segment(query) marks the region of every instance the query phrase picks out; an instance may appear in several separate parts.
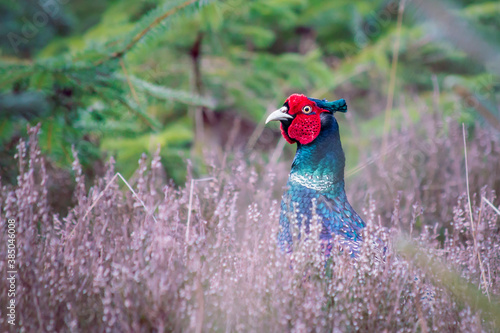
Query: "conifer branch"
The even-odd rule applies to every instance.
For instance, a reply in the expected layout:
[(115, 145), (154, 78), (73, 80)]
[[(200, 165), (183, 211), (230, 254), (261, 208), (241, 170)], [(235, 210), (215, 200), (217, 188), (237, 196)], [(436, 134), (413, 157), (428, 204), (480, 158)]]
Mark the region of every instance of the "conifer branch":
[[(130, 111), (138, 116), (146, 125), (152, 129), (152, 130), (156, 131), (160, 128), (156, 125), (155, 126), (154, 120), (145, 113), (144, 113), (130, 105), (123, 97), (119, 96), (115, 96), (116, 101), (117, 101)], [(91, 92), (92, 91), (99, 95), (104, 101), (108, 102), (109, 105), (112, 105), (112, 100), (109, 99), (105, 94), (98, 90), (94, 88), (91, 88)]]
[(134, 36), (130, 42), (121, 50), (113, 53), (109, 56), (105, 58), (101, 59), (93, 64), (97, 67), (110, 60), (120, 58), (128, 52), (132, 48), (150, 31), (155, 27), (159, 25), (162, 21), (181, 10), (190, 5), (194, 3), (199, 0), (189, 0), (169, 10), (162, 15), (158, 17), (150, 24), (144, 29)]

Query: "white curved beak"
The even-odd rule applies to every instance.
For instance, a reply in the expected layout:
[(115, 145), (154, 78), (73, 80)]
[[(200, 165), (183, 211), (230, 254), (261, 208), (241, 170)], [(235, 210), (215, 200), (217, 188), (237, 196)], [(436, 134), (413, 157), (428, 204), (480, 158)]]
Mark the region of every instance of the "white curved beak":
[(294, 119), (292, 118), (294, 117), (286, 113), (288, 110), (289, 109), (285, 106), (284, 106), (279, 109), (271, 113), (266, 120), (266, 124), (270, 122), (271, 121), (278, 121), (290, 119)]

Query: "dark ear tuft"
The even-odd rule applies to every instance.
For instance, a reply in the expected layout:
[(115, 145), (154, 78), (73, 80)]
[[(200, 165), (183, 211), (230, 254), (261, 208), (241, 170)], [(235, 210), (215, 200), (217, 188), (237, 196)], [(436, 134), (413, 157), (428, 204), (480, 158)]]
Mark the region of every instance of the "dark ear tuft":
[(347, 105), (345, 99), (341, 99), (334, 101), (328, 101), (325, 99), (321, 100), (312, 98), (308, 98), (312, 101), (315, 102), (317, 106), (333, 113), (338, 112), (347, 112)]

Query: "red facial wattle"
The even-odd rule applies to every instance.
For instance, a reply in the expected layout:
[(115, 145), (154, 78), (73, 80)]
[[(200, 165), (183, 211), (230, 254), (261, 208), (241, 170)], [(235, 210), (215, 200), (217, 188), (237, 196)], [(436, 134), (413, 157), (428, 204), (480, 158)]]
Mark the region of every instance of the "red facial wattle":
[(309, 115), (302, 114), (298, 114), (292, 122), (288, 129), (288, 136), (304, 145), (310, 143), (319, 135), (321, 127), (321, 122), (319, 114)]
[[(320, 113), (329, 111), (327, 111), (318, 107), (313, 101), (309, 100), (305, 95), (293, 94), (286, 100), (285, 104), (288, 105), (289, 109), (288, 113), (295, 116), (290, 125), (287, 132), (286, 132), (281, 123), (281, 132), (286, 141), (292, 144), (298, 142), (304, 145), (312, 142), (319, 135), (321, 128), (321, 124)], [(313, 109), (306, 115), (303, 111), (304, 106), (309, 106)]]

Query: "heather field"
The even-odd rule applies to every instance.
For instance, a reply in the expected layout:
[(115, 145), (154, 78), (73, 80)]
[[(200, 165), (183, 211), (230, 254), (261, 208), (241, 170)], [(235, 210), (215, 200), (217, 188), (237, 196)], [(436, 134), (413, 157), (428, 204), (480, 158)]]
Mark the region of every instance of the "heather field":
[[(500, 332), (500, 0), (124, 0), (26, 0), (0, 2), (0, 332), (420, 332)], [(282, 193), (287, 214), (280, 222), (292, 224), (293, 251), (281, 251), (278, 241)], [(329, 258), (319, 238), (329, 237), (329, 231), (348, 237), (335, 236)], [(289, 202), (312, 214), (309, 230), (298, 229), (305, 220)], [(350, 245), (362, 238), (358, 256), (349, 255)], [(294, 161), (298, 141), (304, 154)], [(294, 182), (286, 186), (292, 163)], [(345, 155), (345, 170), (338, 132)]]
[[(49, 173), (37, 142), (38, 126), (29, 130), (29, 140), (19, 142), (17, 157), (19, 173), (17, 186), (2, 185), (2, 220), (15, 217), (17, 221), (18, 262), (17, 317), (20, 332), (162, 332), (166, 331), (331, 332), (374, 331), (401, 332), (495, 332), (500, 328), (500, 248), (499, 214), (493, 187), (499, 183), (500, 147), (493, 134), (476, 126), (474, 139), (467, 141), (470, 189), (467, 193), (462, 128), (454, 121), (436, 124), (429, 120), (418, 128), (411, 127), (392, 133), (390, 141), (399, 143), (383, 157), (368, 160), (359, 172), (347, 178), (348, 190), (366, 222), (365, 240), (358, 258), (354, 259), (342, 251), (340, 243), (326, 264), (315, 240), (320, 228), (311, 227), (311, 237), (296, 242), (293, 255), (281, 253), (276, 244), (279, 208), (278, 199), (287, 175), (288, 163), (271, 163), (251, 154), (226, 154), (222, 157), (205, 154), (206, 178), (194, 180), (188, 171), (186, 186), (175, 186), (164, 177), (158, 153), (140, 158), (137, 170), (129, 182), (134, 192), (117, 177), (113, 159), (107, 163), (105, 176), (89, 184), (76, 157), (73, 164), (75, 178), (74, 203), (65, 215), (55, 214), (47, 202), (54, 175)], [(1, 233), (1, 242), (7, 243), (7, 233)], [(6, 294), (2, 293), (2, 308), (6, 303)], [(6, 250), (2, 246), (0, 254), (5, 258)]]

